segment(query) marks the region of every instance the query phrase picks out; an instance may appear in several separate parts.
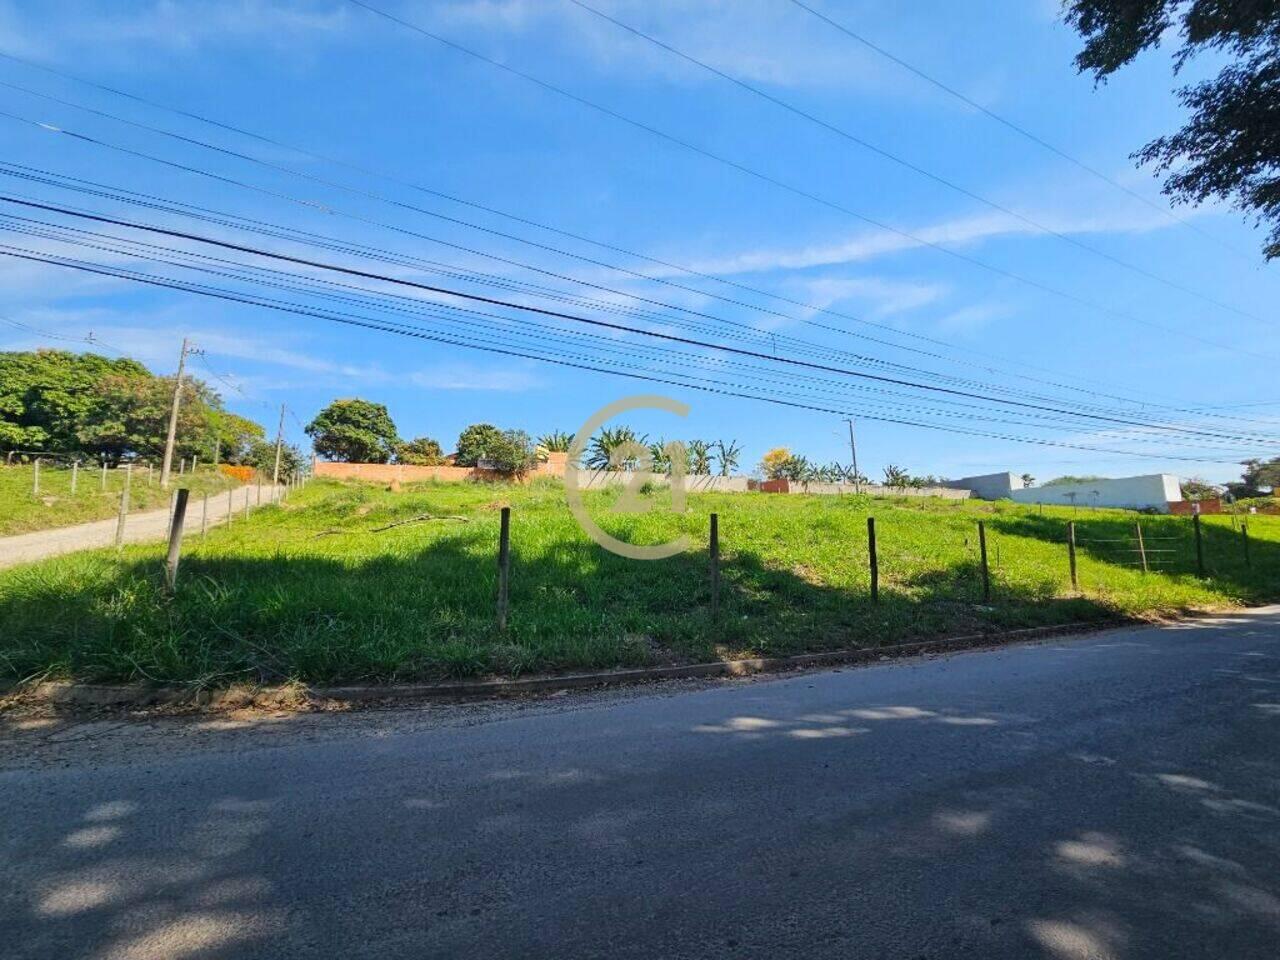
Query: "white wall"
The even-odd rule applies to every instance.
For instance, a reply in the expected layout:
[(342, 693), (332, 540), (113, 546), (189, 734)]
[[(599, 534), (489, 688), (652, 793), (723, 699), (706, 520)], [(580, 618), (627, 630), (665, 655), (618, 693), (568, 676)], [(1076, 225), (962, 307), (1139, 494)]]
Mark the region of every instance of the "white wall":
[(945, 487), (972, 491), (976, 497), (986, 500), (995, 500), (1009, 498), (1015, 490), (1024, 489), (1025, 485), (1020, 477), (1008, 472), (966, 477), (945, 482)]
[(1111, 507), (1133, 509), (1150, 509), (1165, 513), (1169, 511), (1168, 502), (1182, 500), (1177, 476), (1168, 474), (1157, 474), (1114, 479), (1107, 479), (1075, 484), (1065, 484), (1014, 490), (1010, 497), (1017, 503)]

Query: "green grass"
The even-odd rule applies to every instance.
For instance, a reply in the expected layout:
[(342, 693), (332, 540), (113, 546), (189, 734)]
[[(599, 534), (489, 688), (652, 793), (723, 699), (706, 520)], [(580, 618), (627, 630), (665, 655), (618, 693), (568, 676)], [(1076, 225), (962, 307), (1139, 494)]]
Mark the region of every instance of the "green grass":
[[(640, 562), (611, 555), (586, 538), (567, 511), (562, 487), (546, 481), (522, 489), (460, 484), (408, 486), (398, 495), (372, 486), (316, 481), (290, 499), (187, 544), (176, 598), (162, 592), (160, 545), (87, 552), (0, 571), (0, 678), (11, 682), (41, 676), (106, 681), (143, 680), (221, 685), (236, 682), (402, 680), (609, 667), (872, 646), (960, 633), (1261, 603), (1280, 597), (1280, 518), (1250, 517), (1252, 567), (1244, 565), (1241, 539), (1228, 516), (1203, 518), (1208, 578), (1197, 578), (1190, 518), (1141, 517), (1148, 546), (1171, 565), (1150, 575), (1118, 563), (1111, 540), (1130, 535), (1136, 514), (1082, 509), (1077, 519), (1081, 593), (1071, 592), (1064, 532), (1072, 510), (972, 502), (746, 494), (692, 495), (687, 514), (610, 515), (611, 492), (589, 495), (588, 504), (605, 529), (633, 543), (660, 543), (683, 531), (693, 539), (689, 552), (664, 561)], [(499, 505), (512, 505), (511, 621), (504, 635), (494, 625)], [(720, 514), (724, 593), (722, 616), (711, 619), (706, 556), (708, 513)], [(882, 602), (870, 603), (865, 522), (869, 512), (877, 518)], [(981, 602), (976, 520), (986, 520), (994, 591), (989, 605)], [(465, 517), (407, 524), (377, 533), (373, 529), (426, 513)]]
[[(100, 467), (83, 466), (78, 475), (75, 495), (71, 493), (72, 472), (68, 466), (41, 463), (39, 495), (33, 492), (34, 467), (30, 464), (0, 467), (0, 537), (111, 518), (117, 516), (125, 470), (107, 470), (105, 490)], [(160, 488), (158, 467), (154, 471), (149, 485), (147, 469), (135, 468), (130, 490), (130, 512), (167, 507), (170, 492)], [(202, 466), (196, 473), (181, 476), (181, 485), (191, 488), (193, 496), (227, 489), (236, 483), (225, 476)]]

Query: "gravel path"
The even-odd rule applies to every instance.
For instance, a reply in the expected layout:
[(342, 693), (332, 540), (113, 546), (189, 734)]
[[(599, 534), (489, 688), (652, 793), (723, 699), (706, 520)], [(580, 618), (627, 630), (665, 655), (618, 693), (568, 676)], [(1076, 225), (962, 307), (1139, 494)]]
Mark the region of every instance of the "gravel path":
[[(110, 519), (14, 536), (0, 538), (0, 568), (81, 550), (110, 546), (115, 542), (117, 519)], [(168, 533), (169, 513), (168, 508), (128, 514), (123, 540), (130, 543), (165, 539)], [(240, 516), (247, 500), (252, 510), (258, 501), (258, 487), (245, 486), (233, 490), (209, 495), (208, 508), (208, 524), (212, 526), (225, 521), (230, 510), (234, 518)], [(184, 527), (184, 533), (199, 532), (202, 522), (203, 498), (198, 496), (189, 502)], [(284, 487), (268, 487), (261, 489), (262, 503), (270, 503), (279, 496)]]

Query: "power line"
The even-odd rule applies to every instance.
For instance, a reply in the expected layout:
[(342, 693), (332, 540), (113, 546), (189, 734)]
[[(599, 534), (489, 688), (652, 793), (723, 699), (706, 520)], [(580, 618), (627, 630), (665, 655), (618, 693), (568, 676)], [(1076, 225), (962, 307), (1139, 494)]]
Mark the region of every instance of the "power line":
[[(71, 189), (82, 190), (82, 192), (94, 193), (101, 196), (110, 196), (116, 199), (121, 199), (126, 202), (137, 203), (137, 201), (129, 198), (117, 195), (97, 193), (91, 190), (84, 190), (80, 187), (67, 187), (65, 183), (59, 183), (38, 177), (33, 177), (27, 174), (20, 174), (0, 167), (0, 171), (12, 176), (16, 176), (26, 179), (32, 179), (38, 182), (49, 183)], [(222, 217), (230, 217), (238, 222), (232, 223), (225, 219), (211, 221), (227, 225), (237, 226), (243, 229), (253, 230), (257, 232), (263, 232), (255, 226), (245, 227), (246, 222), (251, 224), (260, 225), (264, 223), (263, 221), (245, 221), (244, 218), (238, 218), (228, 214), (223, 214)], [(687, 313), (736, 326), (760, 336), (761, 332), (754, 328), (732, 323), (732, 322), (697, 311), (690, 311), (686, 309), (677, 307), (672, 307), (672, 309), (682, 310)], [(893, 366), (916, 373), (936, 378), (940, 378), (954, 382), (973, 382), (971, 381), (958, 381), (957, 378), (944, 376), (930, 371), (926, 371), (900, 364), (891, 364), (890, 362), (889, 366)], [(192, 210), (204, 210), (208, 208), (195, 207), (189, 204), (178, 203), (177, 205), (186, 209), (179, 211), (174, 211), (172, 207), (167, 208), (162, 206), (158, 207), (154, 204), (143, 203), (142, 206), (147, 206), (156, 209), (166, 209), (172, 212), (179, 212), (186, 216), (199, 216), (189, 212)], [(351, 252), (354, 250), (362, 250), (368, 248), (362, 248), (358, 245), (348, 243), (344, 241), (336, 241), (344, 245), (340, 246), (327, 246), (324, 244), (318, 244), (329, 249), (341, 250), (344, 252)], [(888, 363), (884, 361), (859, 355), (851, 355), (840, 352), (843, 356), (853, 356), (857, 362), (865, 363), (870, 362), (881, 364)], [(300, 231), (293, 228), (276, 228), (279, 230), (287, 230), (293, 233), (302, 235), (304, 237), (313, 238), (324, 235), (313, 234), (306, 231)], [(1025, 396), (1025, 391), (1010, 391), (1010, 388), (1004, 387), (993, 387), (989, 385), (982, 385), (989, 389), (993, 389), (1005, 392), (1021, 393)], [(1201, 411), (1191, 411), (1173, 407), (1165, 407), (1178, 412), (1186, 412), (1195, 413), (1201, 416)], [(73, 181), (79, 184), (92, 183), (92, 181), (84, 181), (77, 178), (64, 178), (62, 179)], [(1056, 384), (1050, 384), (1066, 389), (1075, 390), (1079, 391), (1083, 388), (1072, 387), (1068, 385)], [(797, 341), (782, 334), (784, 340), (802, 344), (808, 343), (805, 341)], [(216, 179), (224, 181), (228, 181), (230, 179), (216, 174), (210, 174)], [(421, 234), (417, 234), (412, 231), (401, 231), (410, 233), (410, 234), (428, 239), (434, 239)], [(675, 321), (671, 318), (663, 318), (663, 322), (671, 323), (674, 322), (681, 326), (680, 321)], [(21, 170), (31, 170), (36, 168), (23, 167), (20, 165), (9, 165), (15, 167)], [(191, 168), (185, 165), (175, 165), (185, 170), (198, 170), (198, 168)], [(1096, 395), (1105, 396), (1111, 396), (1085, 390), (1084, 392)], [(147, 197), (150, 195), (142, 194), (132, 194), (133, 197)], [(282, 234), (268, 232), (268, 235), (281, 236)], [(159, 162), (174, 165), (169, 161), (159, 160)], [(657, 301), (649, 301), (665, 306), (670, 306)], [(614, 291), (624, 296), (629, 296), (621, 291)], [(393, 260), (404, 264), (404, 260)], [(314, 243), (313, 239), (304, 241)], [(136, 153), (126, 149), (125, 152)], [(564, 278), (572, 281), (574, 278)], [(229, 182), (239, 183), (239, 181), (231, 181)], [(107, 188), (110, 189), (121, 189), (119, 188)], [(400, 229), (392, 227), (389, 229)], [(128, 190), (123, 193), (130, 193)], [(158, 198), (151, 197), (153, 200)], [(559, 276), (557, 273), (552, 275)], [(1125, 399), (1123, 398), (1113, 398), (1116, 399)], [(419, 263), (422, 261), (413, 261)], [(202, 219), (210, 219), (206, 217)], [(778, 335), (771, 335), (775, 337)]]
[[(955, 383), (974, 383), (974, 381), (967, 381), (957, 378), (922, 369), (872, 358), (857, 354), (849, 354), (843, 351), (833, 351), (843, 357), (852, 357), (856, 363), (871, 363), (893, 367), (937, 379), (941, 379)], [(225, 225), (230, 225), (257, 232), (264, 232), (256, 226), (245, 227), (243, 223), (247, 222), (251, 224), (259, 225), (265, 223), (262, 221), (246, 221), (242, 218), (231, 218), (238, 222), (233, 223), (227, 219), (213, 219), (190, 213), (189, 210), (204, 210), (207, 208), (194, 207), (188, 204), (176, 204), (186, 209), (179, 211), (174, 211), (172, 207), (159, 206), (152, 204), (143, 203), (139, 205), (148, 207), (154, 209), (165, 209), (171, 212), (179, 212), (186, 216), (192, 216)], [(763, 335), (762, 332), (753, 327), (737, 324), (727, 320), (697, 311), (691, 311), (683, 308), (675, 307), (671, 309), (676, 309), (700, 317), (704, 317), (721, 323), (725, 323), (739, 328), (757, 335)], [(322, 243), (317, 245), (333, 250), (339, 250), (350, 253), (356, 250), (366, 249), (354, 244), (341, 241), (342, 246), (336, 246)], [(1035, 397), (1035, 394), (1029, 394), (1025, 391), (1015, 391), (1010, 388), (1001, 386), (993, 386), (985, 384), (977, 384), (986, 388), (1017, 395), (1030, 396)], [(0, 172), (25, 179), (33, 179), (39, 182), (52, 183), (53, 181), (36, 177), (34, 178), (24, 174), (19, 174), (5, 169), (0, 164)], [(288, 230), (293, 233), (299, 234), (304, 237), (313, 238), (321, 235), (314, 234), (304, 231), (299, 231), (292, 228), (277, 228), (280, 230)], [(115, 199), (121, 199), (126, 202), (135, 203), (136, 201), (117, 195), (98, 193), (94, 191), (82, 191), (101, 196), (111, 196)], [(679, 326), (690, 326), (688, 323), (671, 318), (663, 317), (662, 322), (669, 323), (673, 323)], [(785, 342), (801, 344), (807, 344), (807, 341), (797, 340), (782, 334), (780, 338)], [(1072, 387), (1068, 385), (1056, 384), (1050, 384), (1066, 389), (1079, 391), (1081, 388)], [(278, 232), (266, 231), (267, 235), (276, 236), (283, 236)], [(1086, 390), (1084, 392), (1095, 395), (1104, 396), (1110, 396)], [(81, 183), (92, 182), (90, 181), (81, 181), (76, 178), (65, 178)], [(1167, 407), (1177, 412), (1193, 412), (1182, 410), (1178, 408)], [(402, 259), (393, 259), (392, 262), (406, 263), (406, 261)], [(825, 356), (831, 355), (832, 351), (828, 350), (825, 354), (818, 354)], [(774, 339), (778, 339), (780, 335), (774, 334), (770, 334)], [(621, 291), (616, 291), (619, 295), (628, 296)], [(65, 187), (69, 189), (81, 190), (77, 187)], [(797, 347), (798, 352), (805, 352), (807, 351)], [(314, 243), (314, 240), (306, 240), (302, 242)], [(225, 218), (232, 217), (232, 215), (221, 215)], [(424, 237), (426, 235), (419, 234), (413, 234), (417, 236)], [(224, 180), (227, 179), (219, 176), (218, 179)], [(184, 164), (182, 169), (189, 169)], [(374, 259), (386, 259), (379, 257), (374, 257)], [(661, 301), (652, 301), (657, 303), (661, 305)], [(133, 196), (149, 196), (135, 194)], [(413, 263), (421, 263), (414, 259)], [(54, 184), (61, 186), (65, 186), (65, 184)], [(813, 352), (811, 348), (806, 352)], [(1080, 404), (1077, 403), (1078, 406), (1088, 406)], [(723, 331), (717, 331), (719, 335)], [(20, 168), (23, 169), (34, 169), (32, 168)], [(168, 163), (168, 161), (162, 161), (161, 162)], [(1123, 398), (1113, 398), (1116, 399), (1125, 399)], [(607, 307), (603, 309), (611, 309)]]
[[(30, 94), (164, 136), (372, 199), (590, 264), (623, 273), (638, 279), (655, 282), (790, 321), (953, 363), (977, 367), (992, 372), (988, 365), (965, 361), (822, 323), (698, 289), (645, 274), (464, 220), (289, 168), (235, 151), (14, 85), (0, 82), (0, 86), (9, 86)], [(84, 142), (287, 201), (446, 246), (464, 252), (569, 282), (688, 314), (733, 323), (705, 313), (581, 279), (367, 217), (285, 194), (187, 164), (179, 163), (74, 131), (0, 111), (0, 115)], [(1123, 398), (1015, 373), (1016, 378), (1119, 400)], [(880, 329), (894, 329), (845, 314), (837, 314)]]
[(800, 0), (789, 0), (795, 5), (867, 48), (1024, 138), (1185, 227), (1241, 256), (1254, 258), (1164, 206), (1153, 201), (1006, 117), (994, 111), (858, 33), (851, 28)]
[(1271, 326), (1269, 322), (1254, 314), (1226, 303), (1104, 251), (977, 193), (950, 179), (936, 173), (812, 113), (689, 54), (580, 0), (568, 0), (573, 4), (629, 33), (733, 84), (876, 155), (1033, 228), (1143, 277), (1237, 315)]
[(1248, 441), (1252, 439), (1160, 424), (1144, 423), (1098, 414), (1069, 410), (1010, 399), (993, 397), (936, 385), (926, 384), (793, 358), (771, 356), (760, 352), (610, 322), (409, 280), (261, 249), (177, 230), (108, 217), (77, 212), (66, 208), (16, 198), (0, 194), (0, 201), (89, 220), (205, 244), (252, 255), (407, 287), (424, 291), (614, 330), (757, 359), (950, 395), (1127, 426), (1145, 427), (1188, 436), (1223, 437)]
[(422, 331), (294, 306), (283, 305), (233, 293), (105, 267), (6, 248), (3, 252), (19, 259), (62, 266), (101, 275), (120, 277), (160, 287), (194, 293), (243, 304), (268, 307), (286, 312), (432, 341), (470, 347), (492, 353), (538, 360), (578, 369), (699, 390), (710, 393), (770, 403), (787, 407), (843, 416), (855, 414), (863, 419), (936, 430), (950, 433), (1095, 452), (1114, 456), (1224, 464), (1239, 460), (1119, 451), (1087, 445), (951, 427), (784, 400), (737, 391), (697, 385), (662, 377), (629, 372), (503, 348), (477, 346)]
[[(913, 331), (906, 331), (827, 307), (822, 307), (749, 285), (604, 242), (536, 220), (518, 215), (481, 203), (444, 192), (376, 170), (289, 144), (277, 139), (106, 85), (7, 53), (0, 52), (0, 56), (29, 67), (99, 90), (247, 137), (272, 146), (285, 149), (304, 157), (329, 163), (392, 182), (420, 192), (466, 206), (604, 249), (630, 256), (661, 267), (703, 279), (826, 315), (848, 320), (902, 337), (913, 339), (980, 356), (993, 357), (990, 353), (962, 345), (950, 344), (943, 340)], [(725, 302), (764, 312), (835, 332), (866, 337), (849, 331), (767, 310), (755, 305), (671, 282), (667, 280), (536, 243), (523, 238), (488, 230), (497, 235), (642, 279), (710, 296)], [(297, 176), (315, 178), (297, 171), (210, 145), (204, 145)], [(1011, 363), (1028, 369), (1054, 373), (1046, 368), (1017, 359), (997, 358), (998, 362)], [(90, 111), (166, 135), (172, 135), (164, 131), (98, 111)], [(13, 85), (17, 89), (81, 109), (91, 109)], [(901, 344), (891, 344), (875, 338), (867, 338), (895, 348), (935, 356), (927, 351), (914, 350)], [(1055, 374), (1084, 382), (1098, 382), (1078, 375)], [(478, 230), (488, 229), (464, 221), (452, 220)], [(419, 210), (427, 215), (440, 216), (433, 211)], [(1064, 389), (1081, 389), (1056, 384)], [(1014, 374), (1030, 380), (1037, 379)], [(963, 362), (952, 358), (950, 362)], [(1125, 399), (1108, 395), (1112, 399)]]
[(360, 0), (347, 1), (392, 22), (405, 27), (457, 51), (632, 127), (790, 193), (846, 215), (917, 245), (930, 248), (959, 261), (1106, 315), (1136, 323), (1222, 349), (1235, 351), (1273, 362), (1275, 357), (1241, 349), (1233, 345), (1209, 339), (1188, 331), (1167, 327), (1124, 311), (1111, 308), (1090, 299), (998, 266), (861, 213), (843, 204), (753, 168), (576, 94), (531, 74), (497, 60)]
[[(346, 296), (331, 294), (317, 294), (324, 298), (353, 303), (379, 310), (389, 310), (393, 312), (406, 312), (436, 317), (442, 317), (440, 313), (421, 308), (421, 301), (397, 295), (368, 290), (364, 288), (318, 280), (308, 282), (358, 291), (370, 296), (385, 297), (409, 301), (418, 306), (416, 310), (403, 307), (390, 307)], [(174, 248), (165, 248), (106, 235), (60, 227), (59, 230), (69, 230), (76, 234), (90, 235), (117, 241), (124, 244), (152, 249), (159, 249), (172, 254), (212, 261), (222, 264), (232, 264), (236, 267), (268, 274), (286, 276), (294, 279), (293, 275), (270, 269), (245, 265), (219, 258), (179, 251)], [(1047, 423), (1027, 423), (1023, 421), (1011, 421), (991, 417), (951, 411), (940, 411), (935, 408), (908, 407), (898, 403), (893, 409), (898, 412), (904, 409), (949, 417), (957, 417), (1022, 426), (1045, 427)], [(131, 255), (128, 249), (103, 245), (80, 240), (68, 240), (57, 233), (33, 230), (26, 227), (10, 227), (13, 232), (55, 239), (94, 249)], [(620, 346), (613, 339), (575, 331), (573, 338), (585, 337), (593, 340), (606, 342), (608, 346), (597, 348), (631, 357), (638, 350), (634, 345)], [(243, 280), (247, 278), (239, 274), (162, 259), (153, 255), (150, 259), (154, 262), (190, 268), (220, 276)], [(753, 382), (761, 379), (778, 383), (778, 378), (760, 372), (758, 368), (735, 362), (719, 360), (715, 368), (729, 367), (745, 369), (753, 375)], [(254, 277), (253, 282), (265, 283), (266, 286), (312, 295), (317, 295), (313, 289), (275, 282), (258, 281)], [(441, 305), (440, 309), (500, 320), (507, 322), (507, 318), (494, 314)], [(777, 371), (789, 378), (821, 383), (835, 383), (831, 381), (785, 371)], [(546, 330), (552, 330), (560, 336), (564, 333), (560, 330), (543, 326), (529, 321), (522, 321), (522, 328), (517, 332), (523, 336), (531, 336), (525, 332), (524, 327), (531, 326)], [(679, 353), (678, 351), (655, 351), (647, 347), (642, 348), (651, 353), (658, 352), (663, 354), (663, 360), (669, 354), (705, 361), (704, 357)], [(876, 393), (886, 393), (890, 392), (880, 389), (843, 383), (842, 390), (854, 389)], [(1028, 415), (1038, 421), (1049, 421), (1068, 422), (1059, 417), (1033, 413)], [(451, 323), (460, 323), (465, 326), (483, 327), (487, 331), (489, 326), (467, 321), (450, 320)], [(1134, 442), (1156, 442), (1157, 438), (1140, 436), (1135, 438), (1127, 438)], [(962, 407), (972, 407), (972, 405), (946, 399), (939, 402)], [(558, 338), (533, 335), (533, 339), (561, 342)], [(6, 218), (26, 221), (27, 218)], [(798, 396), (793, 393), (786, 393), (785, 396)], [(1113, 439), (1127, 439), (1116, 435)], [(624, 366), (631, 365), (623, 362)], [(828, 393), (820, 390), (819, 393)]]

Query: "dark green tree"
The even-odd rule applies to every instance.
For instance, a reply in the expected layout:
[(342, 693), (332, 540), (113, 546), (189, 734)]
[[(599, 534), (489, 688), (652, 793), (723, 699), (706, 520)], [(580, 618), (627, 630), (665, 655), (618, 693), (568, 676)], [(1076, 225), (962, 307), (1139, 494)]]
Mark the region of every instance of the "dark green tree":
[(490, 450), (502, 442), (502, 432), (496, 426), (486, 423), (478, 423), (466, 427), (459, 436), (456, 448), (455, 461), (458, 466), (474, 467), (482, 459), (488, 459)]
[[(244, 465), (255, 467), (265, 483), (270, 481), (274, 475), (276, 447), (274, 441), (260, 439), (252, 442), (247, 455), (243, 461)], [(286, 443), (281, 446), (280, 477), (282, 481), (301, 472), (304, 463), (303, 454), (296, 446)]]
[(70, 453), (86, 449), (77, 432), (86, 422), (103, 417), (111, 405), (111, 399), (103, 394), (101, 386), (109, 377), (144, 382), (152, 379), (150, 372), (138, 362), (126, 359), (114, 360), (94, 354), (78, 354), (57, 350), (40, 350), (33, 352), (0, 353), (0, 448)]
[(1180, 130), (1149, 143), (1133, 156), (1142, 164), (1151, 164), (1158, 174), (1167, 174), (1163, 189), (1175, 202), (1200, 203), (1210, 198), (1224, 199), (1273, 228), (1263, 251), (1268, 260), (1280, 256), (1280, 4), (1273, 0), (1064, 0), (1065, 17), (1082, 35), (1086, 44), (1075, 60), (1080, 72), (1090, 72), (1100, 82), (1149, 48), (1157, 46), (1165, 35), (1176, 28), (1182, 43), (1174, 58), (1175, 74), (1192, 58), (1208, 51), (1228, 61), (1213, 78), (1180, 88), (1176, 95), (1192, 116)]
[(304, 429), (311, 436), (317, 454), (325, 459), (350, 462), (385, 463), (392, 459), (400, 442), (394, 423), (384, 405), (356, 398), (335, 400), (320, 412)]
[(1244, 470), (1241, 482), (1227, 484), (1228, 489), (1235, 497), (1257, 497), (1280, 490), (1280, 456), (1267, 461), (1252, 459), (1244, 462)]
[(237, 465), (248, 465), (251, 461), (251, 453), (254, 442), (265, 440), (265, 430), (261, 425), (228, 411), (216, 411), (211, 419), (210, 427), (214, 434), (208, 451), (203, 456), (212, 457), (216, 451), (220, 462)]

